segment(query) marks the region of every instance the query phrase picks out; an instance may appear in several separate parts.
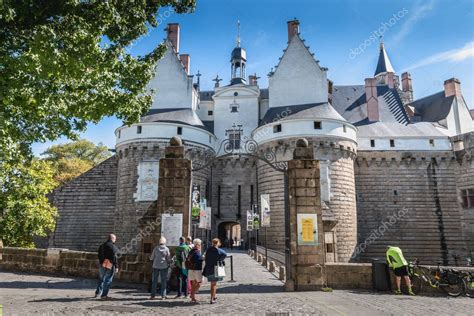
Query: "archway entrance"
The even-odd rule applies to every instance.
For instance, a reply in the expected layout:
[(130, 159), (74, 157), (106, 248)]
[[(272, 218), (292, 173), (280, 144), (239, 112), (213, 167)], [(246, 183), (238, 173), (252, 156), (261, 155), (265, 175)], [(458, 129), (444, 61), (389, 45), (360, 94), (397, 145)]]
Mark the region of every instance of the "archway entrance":
[(234, 247), (240, 247), (241, 243), (241, 228), (240, 223), (236, 222), (221, 222), (218, 227), (218, 238), (222, 241), (222, 246), (231, 249)]

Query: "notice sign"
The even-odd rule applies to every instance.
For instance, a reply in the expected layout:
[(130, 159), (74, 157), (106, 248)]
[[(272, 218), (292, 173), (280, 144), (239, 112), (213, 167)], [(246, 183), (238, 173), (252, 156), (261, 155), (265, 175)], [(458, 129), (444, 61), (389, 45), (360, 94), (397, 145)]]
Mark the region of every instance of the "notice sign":
[(297, 220), (298, 242), (299, 245), (318, 245), (317, 219), (317, 214), (297, 214)]
[(247, 211), (247, 231), (252, 231), (253, 229), (253, 212), (251, 211)]
[(167, 245), (172, 246), (179, 245), (179, 239), (182, 235), (183, 218), (183, 214), (178, 214), (162, 214), (161, 231), (161, 235), (167, 239)]
[(261, 226), (264, 227), (270, 227), (270, 195), (268, 194), (262, 194), (261, 197)]

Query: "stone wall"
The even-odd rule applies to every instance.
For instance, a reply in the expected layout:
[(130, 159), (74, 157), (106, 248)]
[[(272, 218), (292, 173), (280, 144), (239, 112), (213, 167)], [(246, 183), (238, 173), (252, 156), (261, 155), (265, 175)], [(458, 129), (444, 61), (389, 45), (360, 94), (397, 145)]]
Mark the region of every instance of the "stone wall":
[(375, 257), (384, 257), (387, 245), (400, 246), (408, 260), (419, 258), (423, 264), (436, 264), (439, 260), (447, 264), (456, 264), (455, 258), (466, 254), (466, 248), (461, 229), (461, 214), (458, 203), (456, 189), (456, 173), (457, 163), (451, 152), (359, 152), (355, 170), (358, 216), (359, 260), (368, 261)]
[(117, 157), (113, 156), (90, 170), (71, 181), (54, 190), (50, 197), (51, 203), (58, 208), (59, 216), (57, 220), (55, 230), (50, 239), (49, 246), (54, 247), (95, 251), (101, 243), (105, 240), (107, 235), (113, 231), (114, 227), (115, 205), (117, 173)]
[[(96, 278), (98, 275), (98, 265), (97, 253), (93, 252), (85, 252), (55, 249), (31, 249), (7, 247), (0, 249), (2, 256), (0, 263), (0, 270), (7, 271), (17, 271), (67, 275), (89, 278)], [(150, 263), (143, 263), (144, 261), (136, 255), (124, 255), (119, 261), (119, 274), (114, 278), (125, 282), (146, 283), (149, 281), (144, 279), (145, 269), (149, 269)]]
[[(474, 257), (474, 207), (468, 208), (464, 208), (462, 205), (462, 190), (469, 189), (474, 190), (474, 164), (473, 160), (474, 154), (474, 132), (464, 134), (452, 138), (453, 146), (456, 150), (455, 155), (458, 162), (456, 166), (456, 182), (458, 198), (462, 214), (462, 226), (468, 253), (472, 257)], [(461, 142), (462, 144), (461, 148), (457, 148), (456, 142)]]

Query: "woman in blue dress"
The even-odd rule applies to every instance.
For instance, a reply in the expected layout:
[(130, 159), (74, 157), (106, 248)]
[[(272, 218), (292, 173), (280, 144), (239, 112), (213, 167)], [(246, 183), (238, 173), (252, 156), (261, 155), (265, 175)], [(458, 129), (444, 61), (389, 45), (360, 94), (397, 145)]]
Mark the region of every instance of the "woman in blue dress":
[(207, 279), (211, 284), (211, 299), (210, 303), (212, 304), (216, 303), (217, 281), (222, 281), (224, 277), (219, 277), (215, 275), (215, 270), (218, 265), (224, 265), (224, 260), (227, 255), (225, 251), (219, 248), (221, 244), (219, 238), (212, 239), (212, 247), (208, 248), (205, 254), (205, 266), (203, 271), (203, 275), (207, 277)]

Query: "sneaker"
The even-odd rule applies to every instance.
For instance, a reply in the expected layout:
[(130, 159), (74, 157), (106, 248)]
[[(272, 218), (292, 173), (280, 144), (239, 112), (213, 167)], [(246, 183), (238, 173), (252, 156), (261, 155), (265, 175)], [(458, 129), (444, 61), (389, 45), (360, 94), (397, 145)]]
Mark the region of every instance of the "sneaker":
[(402, 293), (401, 290), (396, 290), (395, 289), (394, 294), (399, 295), (403, 294)]
[(411, 290), (413, 289), (409, 289), (408, 291), (408, 295), (412, 296), (416, 296), (416, 294)]
[(215, 304), (216, 303), (215, 300), (212, 299), (210, 302), (210, 304)]

